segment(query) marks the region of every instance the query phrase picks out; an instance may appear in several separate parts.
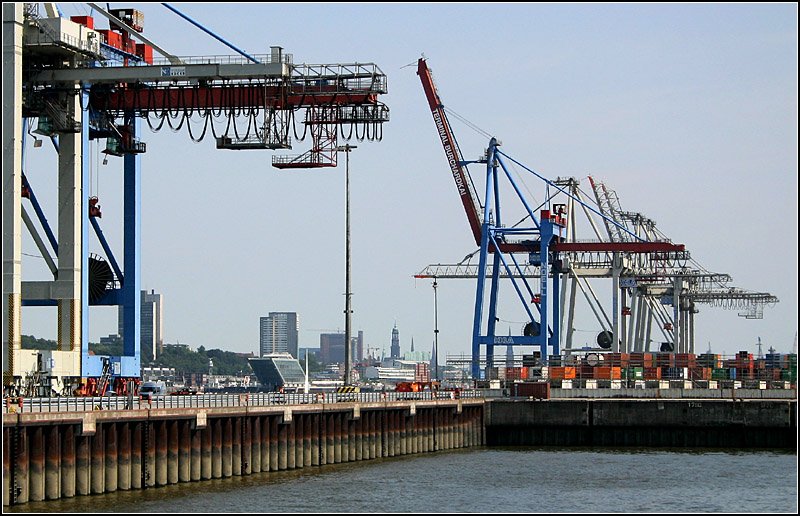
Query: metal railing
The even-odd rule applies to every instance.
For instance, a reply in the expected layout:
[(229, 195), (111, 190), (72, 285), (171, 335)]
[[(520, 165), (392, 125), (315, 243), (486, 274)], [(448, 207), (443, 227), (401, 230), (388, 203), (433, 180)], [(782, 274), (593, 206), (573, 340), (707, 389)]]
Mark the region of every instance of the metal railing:
[(484, 391), (468, 389), (459, 391), (388, 392), (336, 393), (257, 393), (174, 395), (159, 395), (150, 399), (124, 396), (89, 397), (21, 398), (6, 398), (4, 405), (4, 413), (21, 413), (86, 412), (100, 410), (116, 410), (182, 409), (230, 407), (271, 406), (348, 403), (373, 403), (407, 401), (421, 401), (467, 399), (484, 399)]

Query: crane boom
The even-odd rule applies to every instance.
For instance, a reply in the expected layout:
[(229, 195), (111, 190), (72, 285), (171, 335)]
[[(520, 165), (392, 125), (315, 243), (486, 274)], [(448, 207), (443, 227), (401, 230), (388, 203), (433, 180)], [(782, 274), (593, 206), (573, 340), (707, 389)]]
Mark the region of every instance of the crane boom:
[(460, 153), (451, 127), (448, 121), (443, 105), (440, 100), (431, 74), (424, 58), (419, 58), (417, 74), (419, 75), (442, 144), (465, 211), (477, 245), (481, 245), (481, 220), (479, 206), (471, 189), (468, 175), (460, 157)]

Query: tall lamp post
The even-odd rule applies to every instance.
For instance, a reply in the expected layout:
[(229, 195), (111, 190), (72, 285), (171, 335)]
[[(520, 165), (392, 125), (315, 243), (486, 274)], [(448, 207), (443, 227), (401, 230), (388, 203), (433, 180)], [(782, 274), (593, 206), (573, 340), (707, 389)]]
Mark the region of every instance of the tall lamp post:
[(345, 363), (344, 386), (350, 385), (351, 357), (351, 316), (352, 312), (351, 308), (350, 273), (351, 269), (350, 256), (350, 199), (349, 176), (349, 154), (351, 150), (358, 147), (347, 144), (346, 145), (337, 147), (337, 151), (346, 153), (346, 261), (346, 268), (345, 317)]

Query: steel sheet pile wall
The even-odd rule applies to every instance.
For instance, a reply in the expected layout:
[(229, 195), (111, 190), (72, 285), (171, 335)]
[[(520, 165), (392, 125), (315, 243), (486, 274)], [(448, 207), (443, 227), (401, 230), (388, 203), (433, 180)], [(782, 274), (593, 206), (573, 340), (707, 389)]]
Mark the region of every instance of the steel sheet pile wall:
[(162, 486), (179, 483), (237, 476), (475, 446), (484, 445), (483, 401), (453, 400), (409, 403), (351, 404), (211, 409), (199, 413), (196, 409), (121, 411), (104, 411), (89, 413), (52, 413), (45, 419), (16, 414), (4, 414), (3, 437), (3, 505)]

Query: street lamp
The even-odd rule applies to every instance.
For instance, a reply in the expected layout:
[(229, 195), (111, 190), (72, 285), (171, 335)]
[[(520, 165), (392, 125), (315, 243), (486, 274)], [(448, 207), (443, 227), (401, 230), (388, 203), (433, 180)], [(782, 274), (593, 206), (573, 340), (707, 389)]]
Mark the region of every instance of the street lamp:
[(350, 276), (351, 265), (350, 264), (350, 200), (349, 177), (349, 154), (351, 150), (358, 147), (347, 144), (346, 145), (337, 147), (337, 151), (346, 153), (346, 269), (345, 316), (345, 365), (344, 386), (350, 385), (350, 365), (351, 359), (350, 354), (351, 340), (351, 316), (352, 312), (351, 307)]

